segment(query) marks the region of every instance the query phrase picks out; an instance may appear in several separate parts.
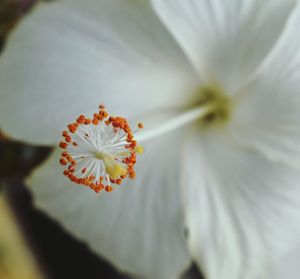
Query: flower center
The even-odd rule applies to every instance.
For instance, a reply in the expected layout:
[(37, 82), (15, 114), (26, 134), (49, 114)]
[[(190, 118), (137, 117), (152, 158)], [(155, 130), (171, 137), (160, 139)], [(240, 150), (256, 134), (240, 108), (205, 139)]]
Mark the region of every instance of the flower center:
[(224, 94), (224, 92), (217, 86), (205, 86), (200, 89), (197, 93), (197, 99), (192, 108), (187, 109), (183, 112), (179, 113), (178, 116), (174, 117), (167, 121), (161, 123), (152, 129), (138, 133), (135, 137), (141, 142), (146, 141), (166, 133), (184, 126), (193, 122), (200, 123), (200, 128), (210, 128), (216, 126), (220, 126), (226, 124), (230, 119), (232, 111), (232, 103), (230, 98)]
[[(135, 176), (134, 166), (136, 162), (136, 153), (143, 153), (143, 147), (137, 146), (137, 142), (134, 138), (133, 133), (126, 119), (119, 117), (115, 117), (109, 116), (104, 106), (99, 106), (99, 112), (94, 114), (93, 118), (91, 119), (81, 115), (77, 118), (75, 122), (68, 125), (68, 131), (63, 131), (62, 135), (64, 139), (59, 145), (64, 151), (61, 153), (60, 164), (65, 167), (64, 174), (72, 181), (78, 184), (87, 186), (97, 192), (103, 189), (110, 193), (113, 189), (112, 184), (120, 185), (126, 177), (133, 179)], [(143, 124), (139, 123), (138, 128), (143, 128)]]
[(200, 118), (199, 118), (201, 126), (205, 128), (216, 126), (220, 126), (226, 124), (230, 120), (232, 109), (232, 103), (229, 97), (225, 95), (222, 89), (216, 85), (211, 86), (205, 86), (200, 89), (198, 94), (199, 98), (197, 102), (197, 106), (206, 107), (208, 108), (207, 112)]

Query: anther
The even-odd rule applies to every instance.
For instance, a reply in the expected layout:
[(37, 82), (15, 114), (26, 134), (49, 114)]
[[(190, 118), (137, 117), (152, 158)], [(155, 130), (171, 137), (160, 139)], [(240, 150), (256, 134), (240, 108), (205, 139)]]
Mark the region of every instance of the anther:
[(145, 128), (144, 127), (143, 123), (139, 122), (138, 124), (138, 128), (141, 129)]

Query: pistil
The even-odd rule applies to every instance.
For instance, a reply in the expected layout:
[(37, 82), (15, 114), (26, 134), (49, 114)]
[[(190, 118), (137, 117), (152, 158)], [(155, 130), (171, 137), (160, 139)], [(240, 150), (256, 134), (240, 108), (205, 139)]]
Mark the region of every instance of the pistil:
[(214, 127), (219, 126), (226, 123), (229, 119), (231, 115), (232, 108), (232, 104), (230, 98), (224, 94), (220, 88), (216, 86), (204, 86), (199, 91), (199, 96), (197, 101), (194, 107), (184, 111), (176, 116), (165, 122), (159, 124), (159, 125), (152, 129), (140, 132), (141, 133), (136, 134), (136, 138), (139, 142), (143, 142), (162, 135), (182, 127), (190, 123), (198, 121), (200, 128), (210, 128)]

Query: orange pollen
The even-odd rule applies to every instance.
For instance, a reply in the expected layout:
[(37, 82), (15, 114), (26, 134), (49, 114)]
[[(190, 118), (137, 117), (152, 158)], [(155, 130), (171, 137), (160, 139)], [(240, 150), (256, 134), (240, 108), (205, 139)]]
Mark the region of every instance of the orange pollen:
[(60, 142), (59, 145), (60, 148), (64, 149), (69, 145), (65, 142)]
[[(74, 183), (88, 187), (97, 193), (103, 190), (107, 192), (113, 191), (113, 185), (121, 185), (124, 179), (128, 178), (133, 179), (136, 175), (134, 169), (136, 162), (136, 150), (137, 143), (128, 122), (125, 118), (118, 116), (110, 116), (106, 110), (104, 105), (100, 105), (98, 112), (94, 113), (92, 118), (88, 118), (83, 114), (78, 116), (74, 122), (67, 125), (67, 129), (62, 132), (63, 140), (59, 143), (59, 147), (63, 149), (59, 163), (65, 168), (63, 174)], [(142, 123), (137, 124), (138, 130), (144, 127)]]
[(64, 137), (68, 136), (68, 132), (67, 131), (63, 131), (62, 136)]
[(138, 123), (138, 127), (139, 129), (143, 129), (144, 127), (143, 123), (139, 122), (141, 123)]
[(60, 164), (64, 166), (67, 165), (67, 161), (63, 158), (60, 159)]
[(105, 189), (105, 191), (110, 192), (114, 191), (112, 190), (114, 189), (110, 186), (106, 186)]

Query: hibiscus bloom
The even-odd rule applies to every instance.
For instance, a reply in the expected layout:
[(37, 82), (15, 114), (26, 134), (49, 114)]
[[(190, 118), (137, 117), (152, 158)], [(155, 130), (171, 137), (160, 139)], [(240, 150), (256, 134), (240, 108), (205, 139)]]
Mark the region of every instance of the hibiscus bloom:
[(12, 35), (0, 63), (0, 81), (1, 91), (0, 116), (2, 128), (14, 138), (36, 144), (56, 145), (65, 126), (82, 113), (90, 115), (99, 103), (104, 103), (112, 115), (120, 115), (132, 121), (145, 120), (145, 131), (138, 136), (145, 149), (136, 166), (136, 180), (125, 183), (111, 194), (98, 195), (81, 186), (77, 186), (64, 177), (58, 162), (60, 151), (56, 150), (46, 162), (34, 172), (27, 182), (34, 195), (36, 205), (62, 224), (64, 228), (89, 244), (94, 251), (112, 262), (121, 270), (149, 278), (178, 278), (193, 260), (209, 279), (269, 278), (272, 271), (299, 241), (300, 219), (300, 124), (299, 95), (300, 81), (300, 4), (291, 0), (149, 0), (67, 0), (39, 6), (19, 27)]

